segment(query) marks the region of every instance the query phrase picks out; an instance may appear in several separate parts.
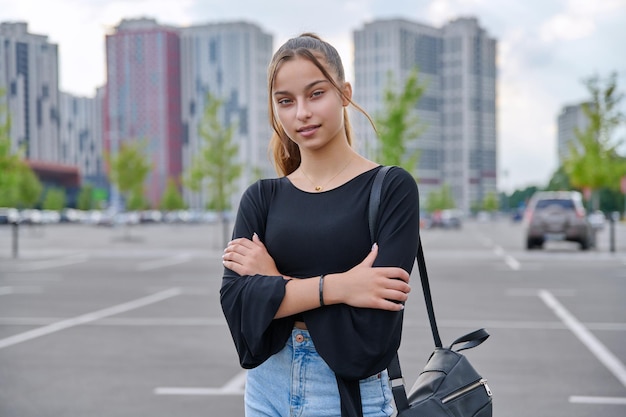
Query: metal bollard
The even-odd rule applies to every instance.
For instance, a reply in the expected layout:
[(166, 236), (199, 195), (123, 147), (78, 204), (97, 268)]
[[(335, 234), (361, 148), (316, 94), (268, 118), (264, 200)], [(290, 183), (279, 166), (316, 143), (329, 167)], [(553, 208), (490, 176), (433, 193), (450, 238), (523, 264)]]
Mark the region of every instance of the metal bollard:
[(12, 252), (13, 258), (18, 258), (18, 242), (19, 232), (18, 227), (19, 229), (19, 223), (17, 222), (13, 222), (12, 225), (12, 231), (13, 239)]
[(609, 217), (610, 229), (610, 252), (614, 253), (615, 251), (615, 224), (619, 219), (619, 213), (617, 212), (612, 212), (610, 216), (607, 217)]

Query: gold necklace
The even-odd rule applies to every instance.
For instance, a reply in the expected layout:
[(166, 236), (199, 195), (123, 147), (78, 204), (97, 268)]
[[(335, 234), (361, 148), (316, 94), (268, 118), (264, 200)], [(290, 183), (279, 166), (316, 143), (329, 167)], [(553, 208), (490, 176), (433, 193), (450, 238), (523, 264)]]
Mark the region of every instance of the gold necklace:
[(308, 181), (313, 185), (314, 189), (316, 192), (320, 192), (333, 180), (339, 175), (346, 170), (349, 165), (350, 165), (354, 158), (355, 157), (351, 157), (347, 164), (339, 171), (332, 177), (322, 185), (315, 185), (317, 184), (310, 179), (310, 178), (302, 168), (300, 165), (300, 169), (303, 174)]

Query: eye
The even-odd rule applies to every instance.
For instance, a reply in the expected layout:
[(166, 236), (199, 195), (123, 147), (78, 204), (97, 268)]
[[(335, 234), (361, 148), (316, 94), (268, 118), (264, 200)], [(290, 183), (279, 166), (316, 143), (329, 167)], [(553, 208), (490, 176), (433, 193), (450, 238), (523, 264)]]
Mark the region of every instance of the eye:
[(324, 91), (322, 90), (317, 90), (315, 91), (310, 95), (315, 98), (316, 97), (318, 97), (324, 94)]
[(285, 106), (292, 103), (292, 100), (288, 98), (281, 98), (277, 100), (277, 104), (283, 106)]

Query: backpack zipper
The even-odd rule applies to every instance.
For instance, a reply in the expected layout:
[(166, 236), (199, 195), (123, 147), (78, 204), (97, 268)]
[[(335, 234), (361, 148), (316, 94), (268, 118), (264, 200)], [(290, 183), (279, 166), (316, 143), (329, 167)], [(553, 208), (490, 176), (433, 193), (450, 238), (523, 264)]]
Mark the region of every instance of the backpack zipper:
[(488, 396), (491, 397), (492, 393), (488, 385), (487, 384), (487, 380), (483, 378), (452, 393), (448, 395), (442, 399), (442, 404), (449, 402), (483, 385)]

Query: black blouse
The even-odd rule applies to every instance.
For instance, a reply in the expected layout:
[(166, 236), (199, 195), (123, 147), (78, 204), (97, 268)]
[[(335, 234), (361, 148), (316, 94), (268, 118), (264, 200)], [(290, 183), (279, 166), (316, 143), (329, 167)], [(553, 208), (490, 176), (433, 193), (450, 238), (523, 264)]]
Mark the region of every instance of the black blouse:
[[(241, 198), (232, 238), (250, 237), (256, 232), (274, 260), (279, 271), (287, 276), (304, 278), (347, 271), (362, 261), (371, 249), (368, 221), (368, 204), (371, 187), (380, 166), (362, 174), (337, 188), (317, 193), (309, 193), (296, 188), (286, 177), (261, 180), (249, 187)], [(348, 401), (361, 408), (357, 381), (385, 370), (400, 345), (403, 313), (336, 304), (305, 311), (300, 316), (305, 322), (318, 352), (336, 374), (342, 400), (342, 415), (350, 415)], [(243, 368), (254, 368), (282, 349), (290, 336), (295, 322), (295, 316), (273, 319), (285, 294), (286, 280), (281, 276), (241, 276), (225, 267), (220, 295), (222, 307)], [(416, 182), (408, 172), (394, 166), (385, 177), (378, 217), (378, 229), (375, 238), (380, 250), (373, 266), (398, 266), (411, 273), (416, 255), (419, 236), (419, 200)]]

